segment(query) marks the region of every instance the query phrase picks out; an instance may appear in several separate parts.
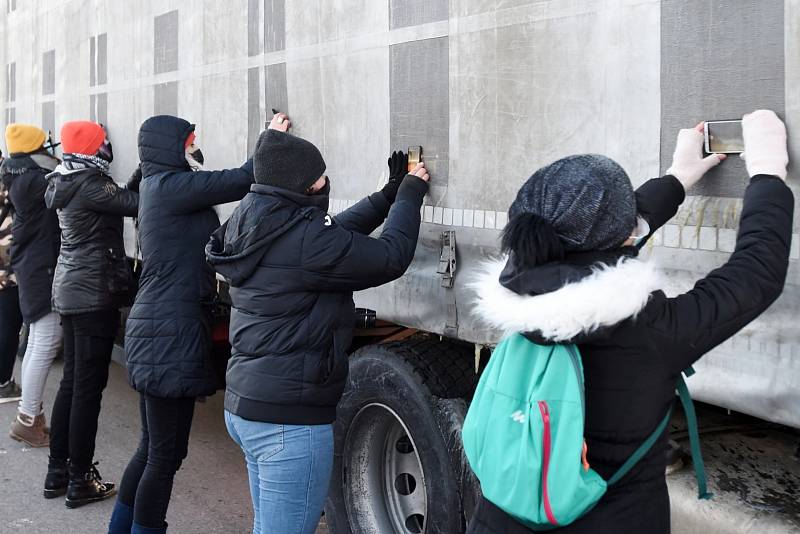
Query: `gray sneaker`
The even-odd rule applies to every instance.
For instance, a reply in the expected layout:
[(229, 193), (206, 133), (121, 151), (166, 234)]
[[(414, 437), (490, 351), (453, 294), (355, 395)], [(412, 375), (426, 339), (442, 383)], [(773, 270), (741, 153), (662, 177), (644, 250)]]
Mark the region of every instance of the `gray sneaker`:
[(15, 402), (19, 401), (21, 398), (21, 388), (17, 385), (13, 379), (11, 379), (5, 384), (0, 386), (0, 404)]

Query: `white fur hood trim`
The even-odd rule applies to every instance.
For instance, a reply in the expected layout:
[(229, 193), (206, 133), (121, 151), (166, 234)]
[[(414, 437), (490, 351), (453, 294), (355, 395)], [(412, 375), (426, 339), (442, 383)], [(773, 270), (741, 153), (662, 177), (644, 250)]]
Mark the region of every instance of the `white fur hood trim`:
[(579, 335), (589, 333), (602, 327), (615, 325), (639, 313), (647, 303), (652, 292), (661, 287), (661, 278), (652, 263), (634, 259), (622, 259), (615, 265), (597, 269), (593, 274), (577, 282), (570, 283), (550, 293), (534, 296), (520, 295), (502, 286), (498, 280), (506, 262), (506, 258), (485, 262), (479, 274), (470, 285), (477, 295), (474, 313), (488, 325), (508, 333), (517, 332), (537, 332), (546, 339), (557, 342), (569, 341)]

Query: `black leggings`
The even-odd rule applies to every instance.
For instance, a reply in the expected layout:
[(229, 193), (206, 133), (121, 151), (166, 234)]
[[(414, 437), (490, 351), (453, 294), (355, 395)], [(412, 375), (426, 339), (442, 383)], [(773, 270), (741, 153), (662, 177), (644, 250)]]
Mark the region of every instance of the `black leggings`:
[(88, 472), (93, 459), (102, 395), (107, 383), (115, 332), (119, 323), (119, 314), (115, 309), (60, 317), (64, 335), (64, 364), (63, 375), (53, 407), (51, 422), (50, 456), (57, 459), (69, 460), (77, 473)]
[(22, 323), (22, 317), (19, 304), (18, 289), (15, 285), (0, 290), (0, 383), (4, 383), (11, 379), (19, 344), (19, 336)]
[(134, 509), (134, 522), (143, 527), (156, 529), (164, 527), (175, 474), (188, 453), (188, 443), (195, 402), (195, 398), (161, 398), (140, 394), (140, 410), (142, 425), (142, 432), (140, 444), (127, 467), (120, 485), (118, 496), (120, 502)]

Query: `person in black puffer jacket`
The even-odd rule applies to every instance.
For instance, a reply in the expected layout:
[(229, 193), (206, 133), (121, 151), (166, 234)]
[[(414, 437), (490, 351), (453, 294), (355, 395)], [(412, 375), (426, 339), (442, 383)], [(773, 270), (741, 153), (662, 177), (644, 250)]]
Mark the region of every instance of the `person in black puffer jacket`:
[[(315, 531), (327, 493), (333, 461), (333, 424), (348, 374), (348, 355), (356, 320), (352, 292), (378, 286), (401, 277), (413, 259), (420, 225), (420, 208), (430, 180), (422, 163), (407, 176), (407, 161), (402, 153), (393, 154), (389, 184), (335, 217), (328, 215), (329, 185), (322, 156), (313, 144), (288, 134), (269, 129), (260, 139), (253, 158), (256, 183), (225, 225), (215, 232), (205, 251), (210, 264), (229, 281), (232, 304), (229, 338), (233, 349), (226, 376), (225, 417), (229, 434), (242, 448), (248, 465), (255, 514), (254, 532), (309, 534)], [(368, 235), (387, 220), (378, 238)]]
[(123, 216), (136, 217), (138, 205), (138, 193), (118, 187), (108, 173), (113, 156), (112, 146), (101, 124), (87, 121), (73, 121), (63, 124), (61, 131), (63, 162), (48, 176), (49, 184), (44, 198), (48, 207), (57, 211), (62, 233), (61, 248), (53, 284), (53, 309), (60, 314), (64, 335), (64, 370), (51, 418), (50, 460), (44, 490), (45, 498), (54, 498), (66, 494), (66, 506), (73, 508), (110, 497), (115, 493), (114, 484), (103, 483), (92, 462), (102, 395), (106, 385), (114, 340), (119, 323), (119, 308), (125, 305), (133, 283), (132, 274), (125, 256), (123, 236)]
[(126, 323), (125, 344), (129, 382), (140, 394), (142, 433), (141, 441), (123, 476), (109, 532), (132, 532), (166, 532), (165, 520), (174, 476), (186, 455), (195, 399), (215, 393), (217, 381), (210, 359), (212, 307), (216, 293), (214, 272), (205, 261), (204, 247), (210, 235), (221, 223), (212, 206), (242, 199), (253, 181), (252, 164), (249, 160), (240, 168), (218, 171), (202, 171), (202, 153), (195, 145), (194, 125), (180, 118), (162, 115), (149, 118), (141, 125), (138, 141), (142, 177), (139, 193), (138, 223), (142, 264), (138, 293)]
[[(646, 182), (634, 195), (628, 176), (615, 162), (601, 156), (582, 155), (562, 159), (536, 172), (519, 191), (502, 241), (509, 258), (492, 264), (474, 286), (477, 293), (476, 312), (489, 324), (505, 331), (521, 332), (538, 344), (577, 343), (584, 367), (586, 410), (585, 435), (590, 466), (607, 481), (657, 427), (675, 401), (675, 386), (682, 371), (764, 312), (780, 296), (787, 274), (794, 202), (792, 193), (785, 183), (788, 159), (785, 127), (773, 112), (761, 110), (743, 117), (743, 129), (747, 170), (751, 180), (744, 197), (736, 248), (726, 263), (697, 282), (693, 290), (668, 299), (653, 264), (636, 259), (639, 248), (654, 231), (675, 215), (688, 189), (725, 155), (702, 157), (703, 128), (681, 130), (669, 175)], [(552, 532), (571, 534), (669, 534), (670, 508), (665, 475), (668, 432), (664, 432), (650, 451), (581, 518)], [(468, 534), (530, 534), (535, 532), (484, 498), (472, 518)], [(637, 214), (647, 223), (635, 231)]]
[[(13, 378), (13, 371), (19, 346), (20, 331), (22, 324), (22, 317), (19, 307), (19, 297), (15, 276), (11, 270), (9, 249), (11, 244), (11, 230), (13, 218), (13, 211), (3, 183), (0, 179), (0, 403), (20, 400), (21, 390)], [(0, 150), (0, 165), (4, 159)]]
[(13, 439), (24, 442), (33, 447), (47, 447), (50, 441), (43, 409), (43, 395), (48, 373), (60, 347), (62, 335), (57, 314), (51, 309), (51, 296), (53, 277), (60, 246), (60, 231), (56, 214), (45, 207), (44, 196), (47, 184), (46, 175), (56, 167), (59, 161), (43, 147), (48, 135), (35, 125), (9, 124), (6, 130), (6, 141), (10, 156), (3, 161), (0, 171), (14, 217), (12, 227), (12, 243), (10, 251), (11, 267), (17, 279), (20, 307), (24, 322), (29, 325), (29, 336), (21, 373), (22, 394), (17, 415), (11, 426), (10, 434)]

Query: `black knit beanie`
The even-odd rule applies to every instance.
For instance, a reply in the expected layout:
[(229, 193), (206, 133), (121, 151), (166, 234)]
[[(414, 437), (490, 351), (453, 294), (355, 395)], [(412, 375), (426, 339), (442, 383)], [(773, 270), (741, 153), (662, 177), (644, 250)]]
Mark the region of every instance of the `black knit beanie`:
[(253, 162), (255, 181), (260, 184), (267, 185), (299, 193), (303, 193), (325, 173), (326, 165), (320, 152), (310, 141), (271, 128), (262, 133), (256, 145), (253, 157)]
[[(521, 188), (509, 210), (510, 221), (524, 215), (532, 215), (545, 222), (554, 229), (567, 252), (608, 250), (622, 245), (631, 234), (637, 222), (637, 213), (635, 196), (630, 179), (620, 165), (609, 158), (599, 155), (576, 155), (561, 159), (536, 171)], [(514, 243), (508, 243), (510, 249), (514, 249)]]

